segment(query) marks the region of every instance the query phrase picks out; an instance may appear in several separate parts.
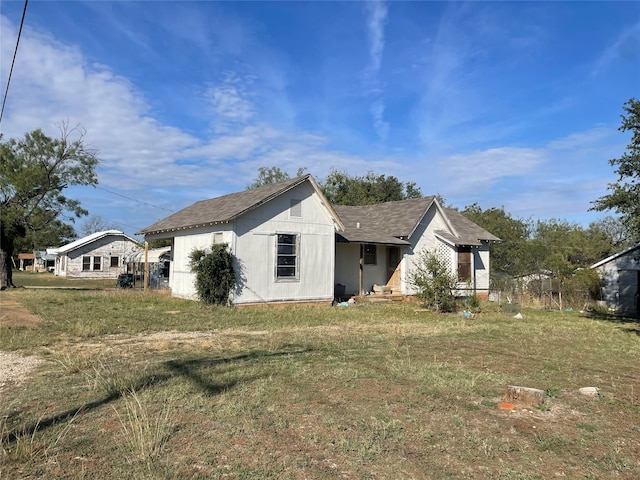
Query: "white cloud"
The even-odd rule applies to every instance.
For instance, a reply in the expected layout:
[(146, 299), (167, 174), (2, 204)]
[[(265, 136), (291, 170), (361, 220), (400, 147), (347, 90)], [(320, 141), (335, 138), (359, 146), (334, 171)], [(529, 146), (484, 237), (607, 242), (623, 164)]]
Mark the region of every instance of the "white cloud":
[(505, 147), (477, 151), (467, 154), (456, 154), (441, 159), (438, 163), (438, 168), (442, 171), (448, 182), (447, 191), (448, 195), (462, 195), (469, 191), (484, 192), (490, 189), (498, 180), (508, 177), (520, 177), (532, 173), (547, 161), (547, 155), (544, 151), (527, 148)]
[(246, 124), (254, 117), (256, 110), (254, 105), (251, 100), (252, 94), (251, 89), (252, 77), (241, 78), (233, 72), (228, 72), (222, 82), (210, 85), (204, 93), (205, 100), (209, 103), (212, 116), (210, 123), (214, 132), (219, 133), (229, 132), (238, 126)]

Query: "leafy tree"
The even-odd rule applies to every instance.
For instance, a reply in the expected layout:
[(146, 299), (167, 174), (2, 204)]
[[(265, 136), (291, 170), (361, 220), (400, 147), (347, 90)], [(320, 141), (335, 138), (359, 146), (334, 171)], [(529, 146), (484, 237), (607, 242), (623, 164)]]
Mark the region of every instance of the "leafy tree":
[(424, 305), (437, 311), (441, 311), (445, 312), (454, 310), (455, 306), (455, 299), (454, 292), (457, 286), (457, 277), (452, 272), (447, 262), (438, 256), (436, 252), (429, 251), (425, 250), (419, 254), (415, 267), (409, 277), (411, 285), (416, 289), (416, 297), (422, 301)]
[(414, 182), (402, 183), (394, 176), (377, 175), (371, 171), (365, 176), (353, 176), (333, 169), (321, 184), (322, 191), (331, 203), (339, 205), (369, 205), (412, 198), (418, 198), (422, 196), (420, 189)]
[(190, 257), (190, 265), (192, 269), (196, 274), (196, 280), (195, 285), (199, 297), (204, 303), (211, 304), (224, 305), (229, 303), (229, 296), (236, 283), (236, 276), (233, 264), (233, 255), (228, 251), (227, 244), (214, 244), (209, 252), (202, 249), (196, 249), (191, 252)]
[[(252, 184), (247, 187), (247, 189), (252, 189), (286, 180), (290, 178), (289, 174), (283, 171), (278, 167), (259, 167), (257, 176)], [(297, 171), (296, 176), (301, 176), (305, 174), (306, 168), (300, 167)]]
[(627, 115), (622, 115), (622, 124), (618, 129), (623, 132), (630, 131), (632, 135), (631, 140), (621, 157), (609, 160), (610, 164), (615, 167), (615, 172), (618, 176), (617, 182), (608, 185), (609, 193), (594, 201), (592, 209), (598, 211), (613, 210), (620, 215), (623, 223), (630, 233), (633, 242), (640, 240), (640, 100), (632, 98), (622, 106)]
[[(72, 220), (88, 213), (78, 202), (63, 195), (65, 188), (76, 185), (97, 185), (97, 178), (95, 170), (98, 163), (97, 153), (84, 144), (84, 132), (74, 129), (68, 130), (67, 125), (63, 124), (60, 129), (62, 134), (59, 139), (53, 139), (47, 136), (39, 129), (26, 134), (23, 139), (12, 139), (0, 143), (0, 289), (13, 285), (11, 256), (16, 245), (28, 240), (30, 235), (35, 239), (35, 232), (45, 232), (51, 224), (60, 231), (63, 218)], [(63, 228), (64, 234), (70, 234), (69, 230)]]

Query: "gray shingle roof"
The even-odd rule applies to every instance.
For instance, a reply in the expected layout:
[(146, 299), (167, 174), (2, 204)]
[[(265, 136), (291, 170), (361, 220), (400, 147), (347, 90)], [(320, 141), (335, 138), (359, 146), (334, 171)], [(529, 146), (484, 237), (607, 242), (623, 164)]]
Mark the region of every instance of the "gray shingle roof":
[(179, 230), (218, 223), (226, 223), (259, 206), (309, 179), (310, 174), (268, 185), (197, 202), (141, 230), (138, 234), (148, 234), (174, 230)]
[[(409, 245), (408, 239), (412, 234), (435, 199), (432, 195), (422, 198), (398, 201), (366, 206), (332, 206), (327, 204), (340, 227), (344, 226), (344, 230), (338, 233), (337, 240), (344, 242), (401, 245)], [(197, 202), (141, 230), (138, 234), (150, 234), (191, 228), (219, 223), (226, 223), (263, 204), (306, 181), (310, 181), (314, 188), (322, 195), (313, 178), (309, 174), (299, 177), (268, 185)], [(456, 234), (444, 230), (436, 232), (444, 239), (458, 245), (479, 245), (481, 240), (500, 240), (453, 209), (446, 208), (442, 210)]]
[[(346, 230), (338, 235), (338, 241), (362, 243), (397, 244), (410, 244), (406, 240), (412, 234), (434, 200), (433, 195), (422, 198), (391, 202), (376, 205), (360, 206), (333, 206), (336, 212), (342, 220)], [(456, 245), (480, 245), (482, 241), (495, 241), (499, 239), (462, 215), (456, 209), (446, 208), (442, 210), (454, 231), (455, 232), (441, 231), (436, 232), (444, 239)]]
[(499, 241), (500, 239), (467, 218), (458, 211), (452, 208), (443, 208), (444, 213), (455, 231), (456, 236), (452, 236), (449, 232), (436, 231), (437, 234), (457, 245), (480, 245), (482, 241)]

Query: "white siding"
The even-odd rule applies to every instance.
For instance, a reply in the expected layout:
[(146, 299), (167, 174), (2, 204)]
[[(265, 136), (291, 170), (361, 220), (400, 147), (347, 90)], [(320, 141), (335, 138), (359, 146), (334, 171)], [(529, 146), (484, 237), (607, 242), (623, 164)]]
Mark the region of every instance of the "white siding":
[[(335, 256), (334, 257), (335, 228), (333, 219), (310, 184), (304, 183), (292, 190), (245, 214), (232, 223), (185, 231), (175, 237), (170, 277), (170, 285), (174, 296), (197, 299), (194, 283), (194, 276), (189, 266), (189, 255), (194, 249), (211, 247), (216, 232), (223, 232), (224, 242), (229, 243), (232, 252), (237, 260), (236, 273), (239, 278), (239, 287), (233, 295), (233, 304), (290, 301), (331, 301), (333, 297)], [(299, 237), (298, 276), (293, 280), (277, 279), (275, 272), (277, 234), (295, 234)], [(294, 209), (291, 213), (292, 200), (301, 200), (299, 205), (294, 202)]]
[(226, 223), (208, 227), (182, 231), (174, 238), (173, 249), (173, 260), (170, 266), (169, 284), (173, 295), (178, 297), (192, 299), (197, 299), (195, 287), (195, 275), (191, 270), (190, 265), (190, 256), (191, 252), (197, 249), (208, 249), (213, 245), (214, 241), (220, 239), (218, 234), (222, 233), (222, 243), (233, 244), (234, 235), (231, 229), (231, 224)]
[[(304, 183), (296, 188), (277, 197), (268, 203), (244, 215), (235, 222), (236, 235), (234, 249), (234, 253), (239, 262), (242, 281), (240, 290), (235, 294), (234, 303), (241, 304), (263, 302), (294, 301), (331, 301), (333, 297), (335, 257), (334, 253), (335, 231), (333, 220), (328, 211), (323, 205), (311, 185)], [(297, 234), (299, 239), (298, 272), (298, 279), (277, 279), (275, 270), (277, 234)], [(291, 200), (300, 200), (300, 217), (296, 208), (294, 215), (290, 215)]]
[(418, 227), (410, 239), (412, 246), (407, 249), (401, 265), (403, 274), (401, 278), (401, 292), (408, 295), (413, 295), (416, 293), (411, 283), (411, 277), (412, 273), (415, 269), (415, 265), (420, 256), (426, 251), (441, 251), (450, 263), (454, 266), (455, 256), (455, 252), (451, 246), (438, 239), (435, 234), (435, 230), (442, 230), (449, 231), (448, 227), (443, 217), (433, 204), (418, 225)]

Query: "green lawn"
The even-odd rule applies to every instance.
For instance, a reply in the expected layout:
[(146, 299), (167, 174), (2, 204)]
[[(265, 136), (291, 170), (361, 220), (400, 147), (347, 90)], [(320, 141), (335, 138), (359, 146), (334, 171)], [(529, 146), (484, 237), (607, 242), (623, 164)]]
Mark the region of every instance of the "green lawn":
[[(49, 290), (25, 288), (0, 292), (0, 302), (16, 299), (43, 319), (34, 327), (0, 326), (0, 352), (37, 357), (43, 361), (23, 383), (0, 385), (0, 478), (67, 478), (398, 479), (483, 478), (514, 479), (583, 478), (640, 479), (640, 324), (630, 319), (610, 317), (595, 318), (576, 312), (523, 311), (524, 319), (518, 321), (488, 303), (473, 320), (456, 315), (435, 315), (410, 305), (334, 307), (210, 308), (197, 303), (136, 291)], [(547, 391), (546, 403), (513, 412), (498, 409), (506, 385), (534, 387)], [(600, 398), (581, 397), (577, 389), (588, 386), (600, 387)]]
[(77, 279), (68, 279), (64, 277), (57, 276), (52, 273), (44, 272), (37, 273), (21, 271), (13, 271), (13, 283), (18, 287), (23, 287), (27, 288), (32, 287), (67, 288), (86, 289), (95, 289), (116, 288), (116, 279), (99, 280)]

